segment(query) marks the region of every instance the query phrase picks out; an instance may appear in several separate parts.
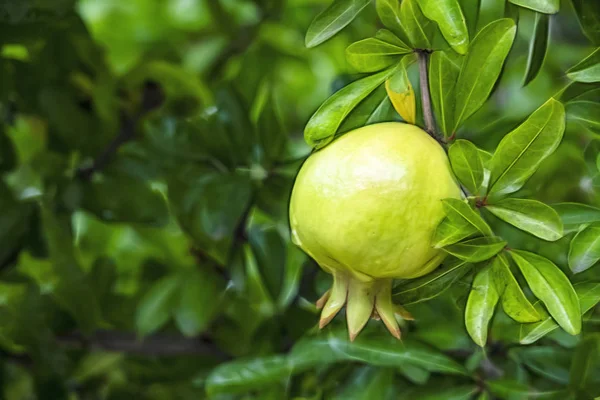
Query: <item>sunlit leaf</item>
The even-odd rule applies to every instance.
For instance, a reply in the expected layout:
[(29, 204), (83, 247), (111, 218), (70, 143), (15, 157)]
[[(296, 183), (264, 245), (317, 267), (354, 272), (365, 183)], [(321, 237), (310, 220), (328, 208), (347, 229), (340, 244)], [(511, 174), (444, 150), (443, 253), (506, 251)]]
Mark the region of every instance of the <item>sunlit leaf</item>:
[(468, 221), (462, 218), (456, 218), (453, 220), (446, 216), (437, 227), (432, 242), (433, 246), (437, 248), (445, 247), (445, 246), (456, 243), (469, 237), (476, 235), (479, 231)]
[(403, 0), (400, 5), (400, 11), (399, 15), (402, 26), (413, 48), (426, 49), (431, 48), (431, 42), (434, 26), (423, 14), (418, 4), (418, 0)]
[(445, 52), (439, 51), (434, 51), (430, 57), (429, 68), (429, 82), (432, 102), (437, 121), (443, 134), (447, 137), (451, 136), (455, 132), (451, 131), (454, 127), (454, 114), (455, 98), (454, 100), (456, 82), (460, 71), (460, 66), (457, 60), (450, 58)]
[(463, 14), (458, 0), (418, 0), (420, 6), (423, 13), (427, 18), (436, 22), (445, 39), (456, 52), (464, 55), (467, 51), (469, 43), (469, 33), (466, 24), (465, 18)]
[(461, 226), (464, 220), (474, 227), (485, 236), (493, 236), (493, 232), (489, 226), (478, 213), (474, 210), (464, 201), (457, 199), (443, 199), (443, 205), (447, 216), (451, 222), (455, 222)]
[(492, 257), (503, 249), (507, 243), (499, 237), (481, 237), (454, 244), (443, 248), (443, 250), (460, 259), (470, 262), (479, 262), (484, 261)]
[(499, 299), (499, 293), (497, 292), (492, 269), (487, 267), (478, 272), (475, 276), (467, 302), (465, 312), (465, 322), (468, 333), (476, 344), (482, 347), (486, 344), (487, 340), (489, 323), (494, 314), (494, 310)]
[(346, 59), (350, 65), (360, 72), (374, 72), (385, 68), (398, 61), (401, 55), (409, 53), (413, 51), (407, 47), (402, 47), (385, 42), (375, 38), (369, 38), (354, 43), (347, 47), (346, 52)]
[(454, 142), (448, 149), (448, 154), (452, 168), (456, 176), (463, 185), (468, 189), (471, 194), (477, 194), (483, 182), (484, 176), (484, 165), (477, 147), (470, 141), (461, 139)]
[(600, 260), (600, 223), (594, 223), (582, 229), (575, 235), (570, 244), (568, 258), (569, 266), (574, 273), (580, 273), (590, 268)]
[(559, 11), (560, 4), (560, 0), (509, 0), (511, 3), (536, 11), (540, 13), (553, 14)]
[(319, 45), (333, 36), (352, 22), (357, 15), (372, 1), (370, 0), (334, 0), (329, 7), (316, 16), (308, 28), (305, 39), (306, 46), (310, 48)]

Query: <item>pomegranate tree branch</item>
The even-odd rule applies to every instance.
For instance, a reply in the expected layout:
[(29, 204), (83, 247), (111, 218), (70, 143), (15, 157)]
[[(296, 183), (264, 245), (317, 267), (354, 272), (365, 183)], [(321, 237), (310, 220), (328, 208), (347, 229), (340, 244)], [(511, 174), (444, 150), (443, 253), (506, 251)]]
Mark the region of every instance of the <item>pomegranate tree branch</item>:
[(435, 128), (429, 88), (428, 71), (428, 62), (430, 51), (428, 50), (417, 50), (418, 61), (419, 65), (420, 85), (422, 107), (426, 131), (439, 142)]

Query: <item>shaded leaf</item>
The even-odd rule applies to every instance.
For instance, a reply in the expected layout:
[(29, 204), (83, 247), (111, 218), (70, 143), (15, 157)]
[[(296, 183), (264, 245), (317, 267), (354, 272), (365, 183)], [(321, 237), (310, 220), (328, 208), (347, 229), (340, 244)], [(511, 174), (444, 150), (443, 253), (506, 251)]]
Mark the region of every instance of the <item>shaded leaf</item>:
[(477, 194), (483, 182), (484, 176), (484, 166), (477, 147), (470, 141), (461, 139), (454, 142), (448, 149), (448, 154), (453, 171), (456, 176), (463, 185), (468, 189), (471, 194)]
[(528, 119), (503, 138), (496, 150), (490, 164), (490, 181), (487, 193), (500, 195), (513, 192), (521, 188), (528, 179), (537, 169), (543, 160), (553, 153), (562, 139), (565, 125), (564, 116), (564, 109), (561, 103), (551, 98), (533, 113)]
[(600, 223), (595, 223), (580, 230), (571, 241), (568, 256), (568, 261), (570, 269), (575, 273), (580, 273), (590, 268), (600, 260)]
[(578, 334), (581, 329), (581, 310), (578, 297), (571, 283), (562, 271), (548, 259), (529, 252), (518, 250), (511, 250), (510, 254), (518, 265), (534, 295), (542, 301), (552, 316), (563, 329), (572, 335)]
[(516, 5), (530, 9), (539, 13), (552, 14), (559, 12), (560, 0), (508, 0), (512, 3)]
[[(376, 10), (379, 18), (383, 25), (400, 38), (404, 42), (408, 42), (408, 38), (402, 24), (400, 17), (400, 0), (376, 0)], [(385, 40), (381, 36), (380, 39)]]
[(550, 31), (550, 17), (546, 14), (536, 13), (532, 36), (530, 40), (527, 63), (523, 85), (525, 86), (535, 78), (539, 72), (543, 64), (546, 54), (548, 46), (548, 42)]
[(451, 131), (454, 127), (455, 86), (460, 70), (460, 65), (449, 57), (446, 52), (440, 51), (435, 51), (430, 55), (429, 76), (431, 97), (437, 121), (443, 134), (447, 137), (451, 136), (455, 132)]
[(565, 233), (567, 233), (578, 230), (581, 225), (596, 222), (600, 222), (600, 208), (593, 207), (585, 204), (575, 203), (560, 203), (552, 205), (552, 206), (558, 213), (564, 225)]
[(510, 19), (501, 19), (491, 23), (483, 28), (474, 39), (470, 46), (469, 51), (463, 63), (456, 85), (456, 99), (454, 123), (454, 130), (459, 126), (470, 116), (481, 107), (488, 97), (501, 71), (506, 57), (512, 46), (516, 31), (516, 27), (514, 21)]
[(311, 146), (316, 148), (320, 148), (326, 145), (332, 140), (342, 122), (355, 107), (382, 83), (395, 71), (393, 67), (389, 69), (356, 81), (341, 89), (326, 100), (312, 116), (305, 127), (304, 136), (306, 142)]
[(486, 206), (486, 209), (499, 218), (512, 225), (544, 240), (553, 241), (560, 239), (563, 235), (563, 227), (562, 222), (557, 212), (549, 206), (536, 200), (526, 199), (509, 199), (511, 198), (498, 201)]
[(408, 76), (407, 69), (409, 64), (412, 60), (412, 57), (405, 57), (402, 61), (396, 72), (385, 82), (386, 91), (391, 102), (394, 108), (402, 118), (405, 121), (411, 124), (415, 124), (416, 120), (416, 100), (414, 91)]
[(571, 0), (577, 16), (585, 34), (595, 46), (600, 46), (600, 5), (598, 2), (583, 0)]
[(537, 391), (531, 388), (526, 384), (513, 379), (502, 379), (486, 382), (491, 393), (499, 398), (506, 399), (522, 399), (524, 400), (530, 397), (535, 397)]
[(468, 333), (477, 345), (484, 347), (487, 341), (489, 323), (494, 314), (494, 310), (499, 299), (499, 293), (497, 292), (492, 269), (487, 267), (478, 272), (475, 276), (467, 302), (465, 312), (465, 322)]
[(567, 70), (567, 76), (572, 80), (578, 82), (600, 82), (600, 48), (597, 48), (588, 56), (574, 66)]
[(156, 331), (162, 327), (170, 318), (177, 299), (177, 293), (180, 287), (180, 280), (178, 276), (173, 275), (169, 275), (154, 283), (150, 289), (145, 294), (138, 304), (135, 317), (136, 329), (141, 336), (145, 336)]
[(340, 391), (330, 398), (333, 400), (352, 400), (385, 399), (390, 398), (389, 393), (393, 391), (394, 387), (393, 383), (394, 377), (394, 373), (393, 369), (385, 368), (377, 368), (369, 366), (364, 366), (357, 369), (351, 374), (346, 383), (342, 386)]
[(372, 1), (370, 0), (334, 0), (328, 7), (314, 18), (307, 31), (305, 39), (305, 43), (308, 48), (314, 47), (329, 39), (352, 22), (357, 15)]
[(541, 376), (561, 384), (567, 384), (569, 381), (569, 370), (568, 366), (570, 365), (572, 356), (570, 351), (559, 347), (544, 346), (536, 347), (521, 347), (516, 349), (519, 360), (531, 370)]
[(569, 101), (565, 106), (567, 122), (582, 125), (587, 130), (600, 133), (600, 105), (597, 101), (578, 100), (574, 101)]
[(460, 259), (470, 262), (479, 262), (484, 261), (492, 257), (503, 249), (507, 243), (499, 237), (481, 237), (454, 244), (443, 248), (443, 250)]
[(453, 49), (460, 54), (466, 54), (469, 43), (469, 33), (466, 24), (465, 18), (463, 14), (458, 0), (418, 0), (419, 4), (424, 15), (429, 19), (436, 22), (443, 36)]
[(346, 48), (346, 59), (350, 65), (360, 72), (374, 72), (385, 68), (398, 61), (401, 55), (409, 53), (413, 51), (407, 47), (403, 47), (385, 42), (375, 38), (369, 38), (354, 43)]
[(476, 235), (479, 231), (465, 219), (458, 219), (452, 220), (448, 217), (445, 217), (437, 227), (433, 238), (432, 243), (435, 248), (441, 248), (458, 242), (469, 237)]
[(585, 392), (589, 396), (597, 396), (600, 392), (600, 376), (597, 374), (600, 369), (600, 334), (596, 333), (586, 337), (580, 342), (575, 350), (571, 367), (569, 384), (570, 388)]
[(408, 392), (411, 398), (422, 400), (470, 400), (478, 390), (476, 386), (472, 385), (454, 385), (451, 387), (436, 387), (418, 388)]

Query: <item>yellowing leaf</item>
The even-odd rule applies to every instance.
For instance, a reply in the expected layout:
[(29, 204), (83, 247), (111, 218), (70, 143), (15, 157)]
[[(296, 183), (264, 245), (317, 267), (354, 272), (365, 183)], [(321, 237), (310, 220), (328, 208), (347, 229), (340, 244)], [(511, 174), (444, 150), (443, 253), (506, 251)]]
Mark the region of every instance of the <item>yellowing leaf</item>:
[(400, 116), (407, 122), (414, 125), (416, 121), (416, 103), (415, 94), (407, 73), (407, 66), (412, 61), (410, 57), (405, 57), (402, 61), (396, 73), (386, 80), (385, 85), (386, 90), (392, 104)]

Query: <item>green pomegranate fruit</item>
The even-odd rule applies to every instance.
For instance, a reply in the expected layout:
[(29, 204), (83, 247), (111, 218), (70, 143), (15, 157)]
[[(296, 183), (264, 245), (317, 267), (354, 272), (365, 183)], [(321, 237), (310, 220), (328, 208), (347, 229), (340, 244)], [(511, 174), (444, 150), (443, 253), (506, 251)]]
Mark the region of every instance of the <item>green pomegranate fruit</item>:
[(460, 198), (460, 190), (452, 174), (446, 154), (440, 145), (424, 131), (415, 126), (402, 123), (379, 123), (351, 131), (309, 157), (300, 170), (293, 189), (290, 206), (290, 219), (293, 241), (315, 260), (323, 270), (333, 275), (333, 286), (316, 304), (323, 308), (319, 327), (324, 327), (345, 304), (350, 340), (354, 339), (371, 317), (380, 318), (393, 335), (400, 338), (400, 330), (394, 314), (409, 320), (410, 316), (401, 306), (393, 304), (391, 299), (392, 279), (411, 279), (429, 273), (443, 261), (444, 254), (432, 246), (431, 242), (435, 229), (445, 215), (441, 200), (447, 198)]

